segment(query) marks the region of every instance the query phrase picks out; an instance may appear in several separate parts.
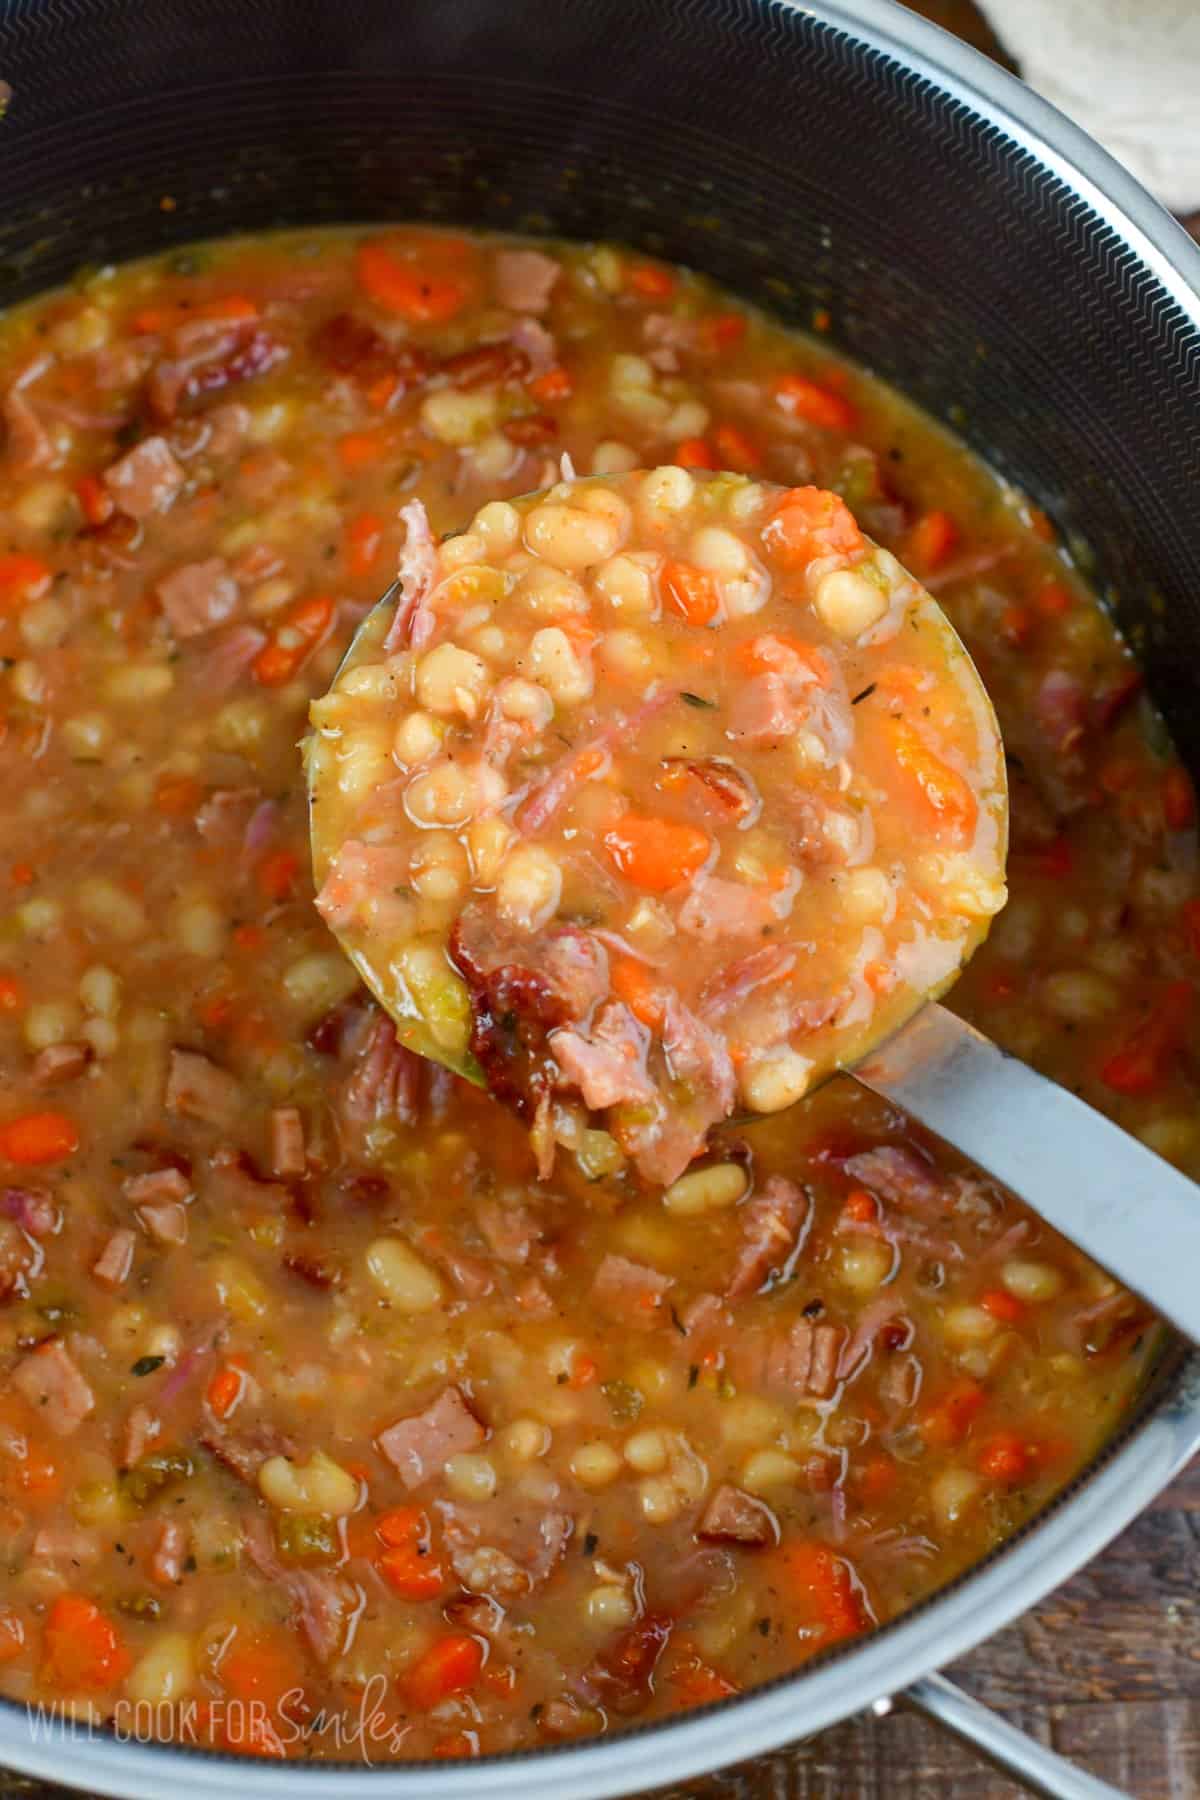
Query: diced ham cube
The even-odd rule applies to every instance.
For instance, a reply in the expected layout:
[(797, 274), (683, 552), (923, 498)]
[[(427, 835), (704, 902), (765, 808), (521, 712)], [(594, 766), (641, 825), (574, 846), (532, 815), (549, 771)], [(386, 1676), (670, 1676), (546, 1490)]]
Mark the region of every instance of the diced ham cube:
[(156, 1584), (164, 1587), (176, 1584), (182, 1577), (188, 1542), (188, 1529), (178, 1520), (168, 1520), (161, 1526), (157, 1545), (151, 1558), (150, 1569), (151, 1575)]
[(166, 1111), (227, 1129), (235, 1122), (243, 1106), (243, 1089), (234, 1077), (199, 1053), (175, 1048), (171, 1051), (165, 1101)]
[(59, 1210), (48, 1188), (7, 1187), (0, 1191), (0, 1216), (11, 1219), (33, 1238), (41, 1238), (56, 1232), (60, 1222)]
[(136, 1241), (135, 1233), (127, 1229), (119, 1229), (110, 1235), (100, 1255), (92, 1266), (92, 1274), (104, 1286), (114, 1290), (122, 1286), (131, 1271)]
[(765, 931), (778, 924), (790, 907), (790, 896), (787, 889), (775, 890), (706, 874), (697, 880), (679, 912), (679, 925), (682, 930), (710, 944), (762, 936)]
[(176, 639), (193, 637), (212, 630), (228, 622), (236, 611), (239, 600), (239, 589), (223, 557), (216, 557), (204, 561), (182, 565), (158, 583), (157, 592), (164, 613)]
[(270, 1119), (271, 1167), (274, 1174), (281, 1177), (303, 1176), (307, 1168), (305, 1136), (303, 1120), (298, 1107), (273, 1108)]
[(480, 1229), (493, 1255), (502, 1262), (516, 1267), (527, 1263), (538, 1236), (538, 1219), (532, 1209), (518, 1201), (490, 1199), (479, 1203), (476, 1215)]
[(696, 1530), (696, 1535), (704, 1540), (758, 1546), (779, 1542), (779, 1527), (774, 1515), (764, 1503), (731, 1484), (723, 1484), (713, 1495)]
[(511, 310), (531, 314), (543, 314), (549, 306), (552, 292), (562, 270), (557, 261), (539, 251), (523, 249), (498, 251), (495, 261), (496, 296), (500, 305)]
[(169, 1166), (143, 1174), (126, 1178), (122, 1184), (122, 1192), (125, 1198), (135, 1205), (168, 1201), (184, 1201), (192, 1191), (190, 1182), (180, 1169)]
[(837, 1376), (838, 1355), (844, 1334), (839, 1326), (813, 1324), (801, 1318), (789, 1330), (781, 1328), (744, 1332), (732, 1341), (729, 1350), (729, 1367), (738, 1386), (788, 1400), (803, 1396), (822, 1399), (831, 1395)]
[(83, 1043), (62, 1043), (49, 1046), (39, 1052), (33, 1061), (30, 1071), (31, 1079), (36, 1086), (54, 1086), (76, 1078), (85, 1070), (93, 1054), (90, 1045)]
[(477, 1448), (486, 1439), (484, 1428), (466, 1403), (458, 1387), (449, 1386), (424, 1411), (399, 1420), (382, 1432), (377, 1440), (379, 1450), (396, 1469), (406, 1487), (413, 1489), (439, 1474), (451, 1456)]
[(768, 1276), (786, 1268), (802, 1243), (802, 1238), (811, 1220), (812, 1204), (797, 1186), (777, 1174), (769, 1179), (760, 1195), (744, 1203), (739, 1210), (743, 1241), (725, 1292), (731, 1298), (758, 1291)]
[(945, 1215), (953, 1209), (958, 1191), (930, 1165), (903, 1147), (886, 1145), (849, 1157), (844, 1164), (845, 1172), (853, 1179), (871, 1189), (885, 1200), (916, 1216), (929, 1219)]
[(195, 819), (196, 829), (205, 842), (219, 848), (231, 848), (241, 843), (248, 825), (262, 798), (260, 791), (252, 786), (235, 789), (219, 789), (214, 791), (197, 810)]
[(101, 477), (120, 509), (136, 519), (144, 519), (167, 509), (186, 480), (185, 471), (173, 454), (165, 438), (157, 435), (146, 439), (108, 468)]
[(411, 1125), (417, 1123), (423, 1076), (422, 1059), (398, 1042), (392, 1020), (380, 1013), (372, 1026), (369, 1038), (340, 1094), (338, 1110), (345, 1123), (359, 1127), (388, 1119)]
[(673, 1283), (671, 1278), (651, 1268), (615, 1254), (609, 1254), (600, 1262), (591, 1290), (593, 1302), (606, 1316), (635, 1329), (651, 1328), (662, 1318), (664, 1296)]
[(136, 1216), (149, 1237), (155, 1242), (166, 1247), (178, 1247), (186, 1244), (188, 1237), (188, 1216), (186, 1207), (182, 1202), (174, 1200), (146, 1203), (136, 1208)]
[(61, 1342), (51, 1339), (40, 1345), (17, 1364), (12, 1374), (12, 1385), (39, 1413), (51, 1430), (62, 1436), (70, 1435), (96, 1408), (92, 1389)]
[(161, 1422), (147, 1405), (138, 1405), (133, 1408), (126, 1422), (123, 1434), (119, 1467), (129, 1469), (139, 1462), (159, 1436), (161, 1432)]
[(102, 1546), (96, 1533), (85, 1528), (64, 1523), (42, 1526), (36, 1533), (31, 1548), (31, 1556), (38, 1560), (79, 1567), (96, 1562), (100, 1557)]

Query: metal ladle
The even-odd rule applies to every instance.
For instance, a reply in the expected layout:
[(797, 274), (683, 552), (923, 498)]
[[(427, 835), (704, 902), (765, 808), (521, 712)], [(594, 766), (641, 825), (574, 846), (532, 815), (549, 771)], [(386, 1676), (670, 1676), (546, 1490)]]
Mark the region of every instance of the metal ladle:
[[(1200, 1187), (1093, 1108), (1005, 1051), (931, 997), (843, 1072), (914, 1119), (983, 1169), (1196, 1343), (1200, 1341)], [(474, 1060), (451, 1056), (409, 1015), (400, 1016), (394, 997), (360, 948), (342, 945), (382, 1005), (398, 1020), (404, 1043), (483, 1086)], [(397, 580), (359, 625), (341, 668), (375, 656), (401, 593)], [(336, 779), (333, 755), (323, 755), (319, 734), (313, 734), (307, 751), (310, 803), (319, 797), (322, 779)], [(990, 702), (966, 651), (961, 649), (984, 713), (993, 716)], [(310, 829), (318, 883), (325, 873), (329, 855), (316, 843), (310, 804)], [(945, 992), (963, 965), (937, 991)]]

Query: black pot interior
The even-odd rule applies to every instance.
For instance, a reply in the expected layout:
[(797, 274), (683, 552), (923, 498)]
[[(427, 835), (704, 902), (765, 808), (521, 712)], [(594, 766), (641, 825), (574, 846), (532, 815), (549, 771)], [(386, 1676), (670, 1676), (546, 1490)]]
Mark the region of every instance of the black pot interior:
[(1191, 658), (1200, 650), (1200, 430), (1200, 332), (1123, 240), (1084, 200), (997, 127), (881, 52), (809, 12), (754, 0), (674, 0), (670, 7), (597, 0), (562, 7), (529, 0), (189, 0), (150, 9), (134, 0), (12, 0), (0, 13), (0, 75), (14, 91), (0, 134), (5, 206), (0, 231), (0, 302), (60, 281), (78, 268), (213, 234), (287, 224), (416, 217), (618, 239), (697, 266), (801, 326), (825, 308), (840, 346), (951, 424), (1048, 512), (1117, 610), (1186, 755), (1200, 758)]
[(671, 6), (500, 0), (180, 0), (149, 10), (137, 0), (12, 0), (0, 17), (0, 73), (14, 92), (0, 135), (5, 203), (0, 233), (0, 300), (66, 279), (74, 269), (202, 236), (285, 224), (416, 217), (621, 239), (704, 270), (801, 326), (825, 308), (840, 346), (954, 426), (1047, 510), (1117, 610), (1186, 754), (1200, 755), (1191, 660), (1200, 648), (1200, 512), (1194, 503), (1200, 467), (1200, 333), (1111, 226), (1004, 132), (887, 56), (810, 13), (754, 0), (674, 0)]

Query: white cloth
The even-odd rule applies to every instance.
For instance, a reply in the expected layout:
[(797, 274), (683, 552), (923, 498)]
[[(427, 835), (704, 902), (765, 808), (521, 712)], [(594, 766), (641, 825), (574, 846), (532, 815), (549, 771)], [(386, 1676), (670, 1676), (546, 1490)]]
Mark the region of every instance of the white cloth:
[(979, 0), (995, 32), (1019, 64), (1022, 75), (1038, 91), (1095, 137), (1173, 211), (1184, 212), (1200, 208), (1200, 106), (1197, 102), (1197, 79), (1200, 74), (1200, 0)]

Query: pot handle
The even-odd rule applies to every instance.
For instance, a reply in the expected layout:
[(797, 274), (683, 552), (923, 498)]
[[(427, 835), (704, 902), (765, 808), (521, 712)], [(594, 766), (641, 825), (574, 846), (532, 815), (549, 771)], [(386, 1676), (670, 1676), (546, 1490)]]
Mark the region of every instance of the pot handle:
[[(1080, 1769), (1003, 1719), (936, 1672), (913, 1683), (897, 1700), (922, 1713), (978, 1751), (984, 1758), (1044, 1800), (1131, 1800), (1128, 1795)], [(877, 1711), (890, 1706), (890, 1702), (880, 1702)]]
[(900, 1030), (848, 1072), (862, 1085), (904, 1110), (1015, 1193), (1042, 1218), (1149, 1303), (1194, 1342), (1200, 1342), (1200, 1188), (1109, 1119), (1005, 1051), (941, 1005), (929, 1002)]

